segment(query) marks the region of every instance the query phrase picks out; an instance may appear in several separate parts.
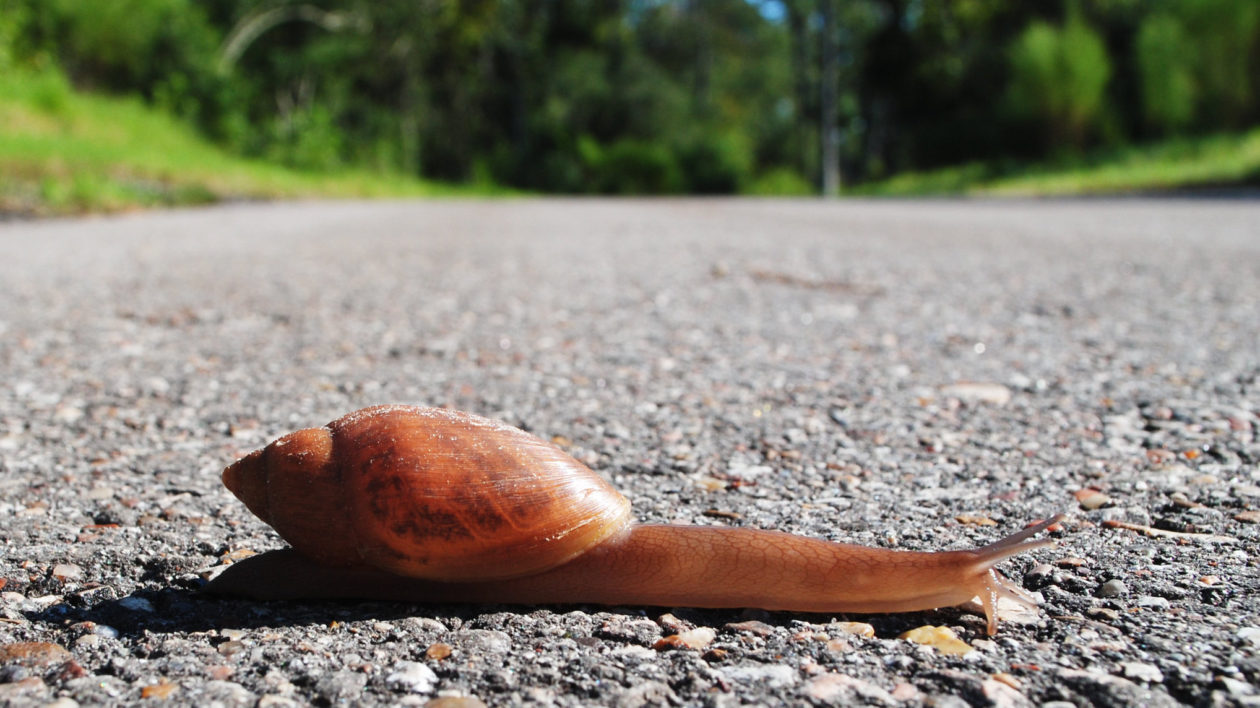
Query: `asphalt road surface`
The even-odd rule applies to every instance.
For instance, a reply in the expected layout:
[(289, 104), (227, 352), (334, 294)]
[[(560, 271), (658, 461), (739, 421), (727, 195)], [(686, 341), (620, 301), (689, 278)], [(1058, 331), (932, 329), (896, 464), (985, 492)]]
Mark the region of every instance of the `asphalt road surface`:
[[(1248, 200), (1129, 200), (1107, 201), (541, 201), (248, 204), (120, 217), (0, 223), (0, 705), (131, 705), (146, 697), (180, 704), (260, 706), (358, 704), (721, 705), (781, 703), (964, 706), (1260, 705), (1260, 392), (1260, 203)], [(220, 485), (223, 465), (281, 435), (377, 402), (448, 406), (500, 419), (554, 442), (624, 491), (642, 521), (762, 528), (886, 548), (941, 550), (980, 546), (1062, 511), (1054, 546), (1003, 561), (1001, 571), (1042, 600), (1037, 612), (1008, 612), (992, 639), (973, 608), (878, 615), (826, 615), (732, 609), (287, 601), (211, 597), (200, 589), (227, 565), (285, 544)], [(900, 635), (923, 626), (944, 627), (962, 643), (919, 644)]]

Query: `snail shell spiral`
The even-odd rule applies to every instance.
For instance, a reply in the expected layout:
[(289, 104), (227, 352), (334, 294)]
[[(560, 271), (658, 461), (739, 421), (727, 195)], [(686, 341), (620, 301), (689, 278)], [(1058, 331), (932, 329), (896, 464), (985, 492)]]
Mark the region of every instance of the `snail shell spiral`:
[(528, 575), (554, 568), (627, 529), (631, 523), (629, 502), (596, 474), (552, 444), (501, 423), (462, 412), (410, 406), (378, 406), (357, 411), (321, 427), (293, 432), (238, 460), (223, 472), (223, 481), (230, 490), (301, 553), (323, 564), (343, 566), (372, 566), (401, 575), (443, 581), (494, 580)]

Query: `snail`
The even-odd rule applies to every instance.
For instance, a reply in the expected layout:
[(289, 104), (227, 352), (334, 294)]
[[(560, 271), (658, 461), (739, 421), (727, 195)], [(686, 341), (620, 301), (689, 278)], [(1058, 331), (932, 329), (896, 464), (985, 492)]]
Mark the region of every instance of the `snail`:
[(290, 543), (293, 549), (265, 552), (232, 565), (206, 586), (212, 592), (263, 599), (370, 599), (413, 602), (636, 605), (738, 608), (833, 613), (879, 613), (924, 610), (961, 604), (979, 596), (990, 634), (996, 633), (999, 597), (1035, 608), (1035, 600), (992, 567), (1006, 557), (1053, 544), (1050, 540), (1029, 540), (1062, 518), (1057, 516), (975, 550), (929, 552), (877, 549), (757, 529), (633, 523), (629, 502), (594, 472), (552, 444), (502, 423), (449, 409), (379, 405), (353, 412), (320, 428), (305, 429), (284, 436), (228, 466), (222, 475), (226, 487)]

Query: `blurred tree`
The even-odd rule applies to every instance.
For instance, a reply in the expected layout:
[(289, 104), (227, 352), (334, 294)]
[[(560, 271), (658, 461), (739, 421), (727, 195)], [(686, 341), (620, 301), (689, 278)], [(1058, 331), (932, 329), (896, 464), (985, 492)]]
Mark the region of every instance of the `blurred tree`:
[(29, 8), (12, 0), (0, 0), (0, 71), (7, 70), (17, 63), (17, 57), (21, 52), (18, 46), (20, 39), (25, 33), (30, 20)]
[(813, 176), (818, 174), (819, 152), (817, 145), (820, 114), (818, 103), (818, 64), (816, 60), (810, 25), (813, 4), (811, 0), (784, 0), (784, 10), (791, 41), (792, 103), (788, 106), (793, 118), (792, 131), (788, 139), (792, 144), (795, 165), (801, 174)]
[(836, 34), (835, 16), (832, 0), (818, 0), (820, 21), (820, 80), (819, 119), (821, 142), (821, 191), (824, 196), (830, 197), (838, 195), (841, 185), (839, 130), (837, 123), (837, 95), (839, 79), (838, 65), (839, 59), (836, 46)]
[(1197, 87), (1194, 74), (1196, 60), (1194, 47), (1179, 20), (1169, 13), (1152, 14), (1143, 19), (1135, 43), (1136, 62), (1141, 73), (1143, 112), (1147, 124), (1158, 133), (1171, 134), (1186, 128), (1194, 118)]
[(352, 164), (455, 180), (484, 180), (544, 191), (628, 193), (653, 192), (815, 191), (895, 173), (969, 160), (1037, 157), (1098, 139), (1121, 140), (1148, 134), (1241, 128), (1260, 119), (1260, 0), (846, 0), (221, 0), (0, 0), (0, 67), (53, 58), (79, 86), (133, 93), (188, 119), (232, 149), (316, 170)]
[(1196, 64), (1198, 78), (1202, 91), (1203, 107), (1210, 112), (1209, 122), (1225, 128), (1236, 129), (1257, 118), (1255, 97), (1260, 88), (1260, 3), (1256, 0), (1194, 0), (1174, 4), (1192, 36), (1196, 38), (1194, 55), (1186, 57), (1186, 61)]
[(1008, 97), (1017, 112), (1045, 126), (1047, 146), (1064, 146), (1080, 149), (1100, 118), (1104, 109), (1105, 89), (1111, 74), (1111, 64), (1102, 38), (1087, 24), (1074, 3), (1065, 25), (1058, 28), (1044, 22), (1034, 22), (1019, 36), (1011, 50), (1012, 83)]

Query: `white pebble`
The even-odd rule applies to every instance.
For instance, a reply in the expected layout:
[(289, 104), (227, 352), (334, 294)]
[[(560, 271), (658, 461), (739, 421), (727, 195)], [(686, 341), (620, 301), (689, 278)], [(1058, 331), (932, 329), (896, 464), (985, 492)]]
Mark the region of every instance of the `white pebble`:
[(155, 608), (149, 600), (137, 597), (127, 597), (119, 600), (119, 605), (126, 609), (141, 612), (155, 612)]
[(386, 683), (393, 689), (404, 690), (414, 693), (432, 693), (437, 685), (438, 677), (429, 667), (421, 663), (408, 661), (402, 661), (394, 665), (391, 672), (386, 678)]
[(1250, 626), (1239, 628), (1236, 634), (1237, 637), (1249, 642), (1253, 645), (1260, 646), (1260, 627)]
[(1155, 666), (1150, 664), (1139, 662), (1122, 662), (1121, 666), (1124, 676), (1131, 679), (1135, 679), (1151, 683), (1162, 683), (1164, 680), (1164, 676), (1160, 670)]
[(783, 665), (765, 665), (758, 666), (732, 667), (721, 672), (730, 680), (737, 683), (762, 683), (771, 688), (783, 688), (793, 685), (797, 679), (797, 673), (793, 668)]

